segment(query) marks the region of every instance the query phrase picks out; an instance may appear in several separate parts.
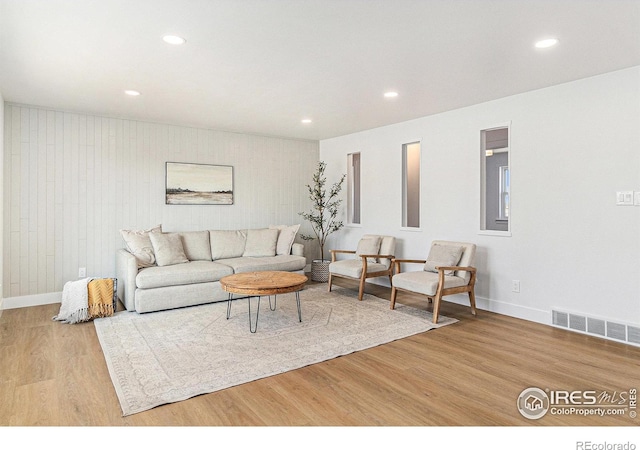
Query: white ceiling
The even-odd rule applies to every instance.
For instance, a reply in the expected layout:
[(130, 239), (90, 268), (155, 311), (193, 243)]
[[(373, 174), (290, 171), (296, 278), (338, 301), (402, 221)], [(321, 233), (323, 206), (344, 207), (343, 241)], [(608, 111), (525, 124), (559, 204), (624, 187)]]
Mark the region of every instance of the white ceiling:
[[(317, 140), (391, 124), (620, 69), (640, 65), (640, 0), (196, 0), (0, 0), (0, 91), (6, 101), (102, 115), (257, 134)], [(534, 41), (547, 36), (556, 36), (561, 42), (553, 49), (534, 49)], [(164, 34), (177, 34), (187, 39), (187, 43), (176, 48), (161, 41)], [(125, 89), (138, 89), (143, 95), (133, 98), (122, 94)], [(397, 99), (387, 100), (382, 94), (390, 89), (399, 92)], [(305, 116), (314, 120), (310, 125), (300, 123)]]

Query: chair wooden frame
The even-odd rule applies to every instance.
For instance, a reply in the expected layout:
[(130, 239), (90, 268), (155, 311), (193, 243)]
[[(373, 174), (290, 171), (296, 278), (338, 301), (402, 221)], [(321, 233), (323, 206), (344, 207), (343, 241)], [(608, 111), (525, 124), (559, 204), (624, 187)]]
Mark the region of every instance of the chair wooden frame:
[[(437, 323), (442, 297), (453, 294), (467, 293), (469, 297), (472, 315), (477, 316), (475, 297), (476, 268), (468, 266), (441, 266), (436, 268), (438, 271), (438, 286), (434, 296), (418, 293), (426, 296), (430, 302), (433, 302), (433, 324)], [(452, 271), (465, 271), (470, 273), (470, 277), (469, 281), (466, 285), (448, 288), (444, 288), (445, 275), (445, 271)], [(401, 264), (406, 263), (425, 264), (427, 260), (394, 259), (391, 264), (395, 269), (395, 273), (401, 273)], [(390, 309), (394, 309), (398, 290), (414, 293), (417, 292), (395, 287), (392, 282)]]
[[(377, 254), (375, 255), (360, 255), (363, 267), (362, 270), (362, 274), (360, 278), (351, 277), (340, 274), (329, 273), (328, 286), (328, 291), (331, 291), (333, 277), (345, 278), (359, 281), (359, 290), (358, 299), (362, 301), (365, 288), (365, 282), (367, 278), (371, 278), (383, 276), (388, 276), (390, 283), (393, 275), (393, 262), (389, 263), (389, 269), (382, 271), (372, 272), (368, 273), (368, 263), (367, 258), (373, 258), (388, 259), (393, 261), (394, 255), (383, 255)], [(356, 254), (356, 251), (350, 250), (330, 250), (331, 254), (331, 262), (337, 262), (337, 254)]]

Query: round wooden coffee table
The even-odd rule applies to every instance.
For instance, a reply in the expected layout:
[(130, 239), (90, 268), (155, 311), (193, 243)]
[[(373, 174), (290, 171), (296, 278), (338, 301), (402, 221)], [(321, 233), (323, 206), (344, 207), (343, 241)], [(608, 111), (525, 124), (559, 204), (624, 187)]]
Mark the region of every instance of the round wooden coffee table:
[[(230, 319), (232, 300), (236, 300), (240, 298), (233, 298), (233, 294), (246, 296), (241, 298), (247, 298), (249, 310), (249, 327), (251, 333), (255, 333), (257, 329), (261, 297), (265, 296), (269, 296), (270, 309), (275, 311), (277, 304), (277, 295), (287, 293), (295, 293), (299, 320), (301, 323), (300, 292), (308, 280), (306, 276), (296, 273), (281, 271), (263, 271), (259, 272), (250, 272), (231, 275), (224, 277), (220, 280), (221, 285), (224, 290), (229, 293), (227, 308), (227, 319)], [(258, 298), (255, 326), (252, 326), (251, 311), (251, 300), (254, 296)], [(274, 305), (271, 304), (271, 296), (274, 295)]]

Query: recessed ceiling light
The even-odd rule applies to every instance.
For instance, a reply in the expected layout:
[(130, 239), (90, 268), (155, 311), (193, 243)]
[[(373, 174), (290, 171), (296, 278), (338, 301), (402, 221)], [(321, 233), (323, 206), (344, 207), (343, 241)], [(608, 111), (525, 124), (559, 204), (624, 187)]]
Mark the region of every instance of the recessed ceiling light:
[(135, 90), (125, 90), (124, 93), (130, 96), (139, 96), (140, 94), (140, 92)]
[(183, 38), (178, 36), (172, 35), (167, 35), (163, 37), (163, 40), (167, 43), (174, 45), (180, 45), (185, 43), (187, 41)]
[(308, 124), (312, 122), (312, 120), (307, 118), (306, 119), (302, 119), (301, 122), (305, 124)]
[(386, 92), (384, 95), (384, 97), (389, 98), (394, 98), (398, 96), (398, 93), (396, 92)]
[(553, 46), (557, 44), (558, 43), (558, 39), (554, 38), (550, 38), (548, 39), (540, 40), (535, 43), (535, 47), (538, 48), (548, 48)]

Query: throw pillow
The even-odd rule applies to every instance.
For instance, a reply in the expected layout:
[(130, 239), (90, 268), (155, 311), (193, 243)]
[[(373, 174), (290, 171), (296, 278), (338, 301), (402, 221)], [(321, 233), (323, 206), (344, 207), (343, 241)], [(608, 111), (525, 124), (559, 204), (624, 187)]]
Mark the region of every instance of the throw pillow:
[(242, 256), (247, 257), (255, 257), (276, 256), (276, 247), (278, 236), (278, 230), (274, 229), (248, 229), (247, 234), (246, 246)]
[(209, 230), (210, 236), (211, 256), (213, 260), (240, 257), (242, 256), (245, 249), (247, 234), (246, 230)]
[(208, 261), (212, 261), (211, 252), (211, 248), (209, 238), (209, 231), (192, 231), (190, 232), (184, 232), (180, 233), (185, 254), (190, 261), (203, 260)]
[[(356, 250), (356, 254), (358, 258), (362, 255), (378, 255), (381, 243), (381, 236), (366, 236), (361, 238), (359, 242)], [(371, 263), (377, 263), (379, 259), (375, 258), (367, 258), (367, 261)]]
[(181, 238), (179, 234), (175, 233), (151, 233), (149, 237), (151, 241), (156, 259), (157, 266), (165, 266), (184, 263), (189, 261), (185, 255)]
[(127, 250), (135, 256), (138, 264), (138, 268), (150, 267), (154, 265), (156, 261), (152, 245), (148, 235), (151, 233), (162, 233), (161, 225), (145, 230), (119, 230), (122, 236), (126, 246)]
[[(433, 244), (431, 248), (424, 267), (424, 271), (435, 272), (439, 272), (435, 267), (446, 266), (456, 266), (460, 261), (463, 251), (463, 247), (461, 246), (444, 245), (438, 244)], [(455, 271), (451, 270), (445, 271), (445, 275), (453, 275)]]
[(276, 255), (287, 255), (291, 254), (291, 249), (300, 226), (300, 224), (295, 225), (291, 226), (282, 225), (278, 226), (271, 226), (268, 228), (278, 230), (279, 232), (276, 245)]

